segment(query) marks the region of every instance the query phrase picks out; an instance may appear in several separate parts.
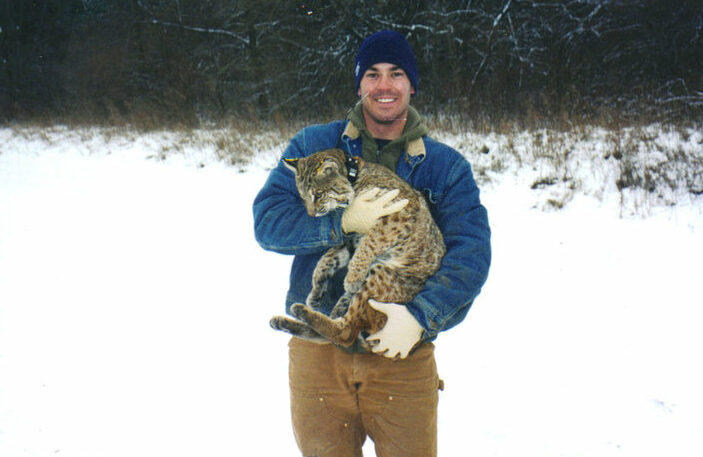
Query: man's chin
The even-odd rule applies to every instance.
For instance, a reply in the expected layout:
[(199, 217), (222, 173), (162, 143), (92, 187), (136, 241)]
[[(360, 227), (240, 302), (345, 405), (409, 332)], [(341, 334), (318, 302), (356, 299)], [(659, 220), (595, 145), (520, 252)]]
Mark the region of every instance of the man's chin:
[(406, 116), (394, 114), (369, 113), (374, 122), (381, 125), (389, 125), (393, 123), (406, 118)]

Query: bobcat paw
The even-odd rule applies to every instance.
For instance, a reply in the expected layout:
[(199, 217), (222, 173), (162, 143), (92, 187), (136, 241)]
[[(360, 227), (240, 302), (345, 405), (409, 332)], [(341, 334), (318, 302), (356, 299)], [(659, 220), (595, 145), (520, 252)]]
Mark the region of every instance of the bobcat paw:
[(291, 309), (290, 310), (292, 315), (301, 320), (303, 320), (306, 315), (309, 308), (305, 305), (300, 303), (295, 303), (291, 305)]
[(327, 320), (328, 317), (318, 311), (316, 311), (309, 307), (300, 303), (296, 303), (291, 306), (291, 314), (297, 319), (314, 328), (318, 325), (320, 320)]
[(278, 330), (285, 331), (292, 334), (292, 331), (300, 322), (292, 320), (288, 317), (284, 316), (276, 316), (270, 319), (269, 324), (273, 329)]
[(321, 343), (326, 341), (325, 339), (311, 328), (302, 322), (290, 318), (286, 316), (276, 316), (270, 320), (270, 325), (273, 329), (283, 331), (299, 338), (314, 342)]
[(309, 296), (306, 300), (306, 305), (314, 309), (319, 309), (322, 305), (323, 304), (321, 299), (316, 297)]

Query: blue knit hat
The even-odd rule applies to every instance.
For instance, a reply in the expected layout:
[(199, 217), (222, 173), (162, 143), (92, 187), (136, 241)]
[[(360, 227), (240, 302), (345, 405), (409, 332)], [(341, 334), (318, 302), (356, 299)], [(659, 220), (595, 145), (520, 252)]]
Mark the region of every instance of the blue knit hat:
[(369, 67), (377, 63), (388, 63), (396, 65), (404, 70), (416, 92), (418, 89), (418, 75), (416, 63), (413, 52), (408, 42), (404, 36), (397, 32), (390, 30), (385, 30), (376, 33), (365, 39), (360, 48), (356, 58), (354, 71), (355, 87), (358, 92), (361, 78)]

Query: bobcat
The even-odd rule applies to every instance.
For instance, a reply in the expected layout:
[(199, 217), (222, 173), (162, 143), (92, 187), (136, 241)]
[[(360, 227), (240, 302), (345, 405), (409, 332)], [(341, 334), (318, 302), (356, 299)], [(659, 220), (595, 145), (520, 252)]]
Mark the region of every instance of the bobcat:
[[(409, 301), (420, 291), (428, 277), (437, 271), (445, 251), (442, 234), (433, 219), (423, 195), (383, 165), (366, 162), (362, 158), (348, 159), (341, 149), (329, 149), (298, 159), (286, 159), (285, 163), (296, 174), (296, 185), (310, 216), (322, 216), (338, 207), (346, 207), (359, 192), (376, 187), (387, 190), (399, 189), (398, 199), (409, 199), (408, 204), (399, 212), (381, 218), (365, 236), (355, 235), (348, 243), (329, 249), (318, 262), (312, 276), (312, 289), (306, 300), (306, 305), (298, 303), (292, 305), (291, 312), (298, 320), (281, 316), (274, 317), (270, 323), (273, 328), (286, 331), (296, 336), (316, 341), (329, 341), (348, 348), (356, 341), (362, 331), (371, 334), (381, 329), (386, 324), (386, 316), (368, 305), (369, 297), (381, 302), (404, 304)], [(314, 309), (320, 307), (328, 279), (348, 264), (348, 269), (344, 281), (344, 293), (328, 316)], [(352, 185), (354, 169), (358, 163), (358, 175)], [(358, 339), (365, 348), (369, 347), (363, 337)]]

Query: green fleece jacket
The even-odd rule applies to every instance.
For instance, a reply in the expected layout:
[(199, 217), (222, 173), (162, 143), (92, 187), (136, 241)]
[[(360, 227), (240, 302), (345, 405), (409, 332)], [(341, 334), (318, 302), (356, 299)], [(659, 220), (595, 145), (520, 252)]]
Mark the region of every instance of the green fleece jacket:
[(402, 134), (399, 138), (393, 140), (387, 144), (380, 150), (375, 140), (366, 127), (361, 104), (360, 102), (351, 111), (348, 118), (360, 132), (362, 140), (362, 157), (365, 161), (379, 163), (394, 171), (396, 170), (397, 163), (408, 142), (412, 141), (427, 135), (429, 131), (418, 112), (413, 107), (409, 107), (406, 124)]

